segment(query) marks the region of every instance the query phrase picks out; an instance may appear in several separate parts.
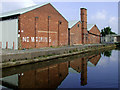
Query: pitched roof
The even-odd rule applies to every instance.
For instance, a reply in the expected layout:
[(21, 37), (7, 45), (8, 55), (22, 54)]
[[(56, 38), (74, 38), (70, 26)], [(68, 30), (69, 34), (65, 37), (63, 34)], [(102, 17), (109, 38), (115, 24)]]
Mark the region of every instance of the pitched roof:
[(0, 15), (0, 19), (2, 17), (12, 16), (13, 15), (22, 14), (30, 11), (43, 6), (48, 4), (50, 3), (41, 3), (43, 4), (36, 5), (29, 7), (16, 10), (8, 12), (3, 13)]
[(95, 24), (87, 24), (87, 30), (90, 31), (94, 25)]
[(67, 20), (55, 7), (50, 3), (41, 3), (43, 4), (36, 5), (29, 7), (16, 10), (8, 12), (2, 13), (0, 14), (0, 18), (5, 17), (11, 16), (14, 15), (24, 14), (25, 13), (31, 11), (35, 9), (43, 6), (49, 4), (51, 4), (56, 10), (57, 11), (66, 19), (67, 22)]
[(81, 22), (78, 20), (71, 20), (73, 21), (69, 21), (68, 26), (68, 28), (72, 28), (76, 23)]

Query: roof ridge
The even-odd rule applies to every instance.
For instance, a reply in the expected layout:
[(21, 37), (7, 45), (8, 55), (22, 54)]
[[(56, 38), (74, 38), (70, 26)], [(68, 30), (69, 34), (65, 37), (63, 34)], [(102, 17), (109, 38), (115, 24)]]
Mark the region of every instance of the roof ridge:
[(48, 4), (50, 3), (42, 3), (40, 4), (31, 6), (23, 8), (18, 9), (11, 11), (5, 12), (0, 14), (0, 18), (14, 15), (18, 14), (22, 14), (35, 9)]
[(68, 28), (72, 28), (76, 23), (80, 22), (80, 20), (71, 20), (73, 21), (69, 21), (68, 24)]

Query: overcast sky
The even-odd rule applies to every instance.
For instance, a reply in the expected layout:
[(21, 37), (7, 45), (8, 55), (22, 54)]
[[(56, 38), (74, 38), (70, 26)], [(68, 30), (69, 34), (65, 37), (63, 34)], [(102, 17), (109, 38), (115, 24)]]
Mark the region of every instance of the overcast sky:
[[(89, 0), (89, 3), (88, 0), (85, 1), (87, 2), (83, 2), (83, 0), (74, 0), (74, 3), (73, 0), (68, 2), (65, 0), (61, 2), (54, 2), (50, 0), (48, 1), (49, 0), (45, 0), (44, 1), (49, 2), (51, 2), (53, 6), (55, 6), (56, 10), (57, 8), (58, 10), (68, 21), (73, 20), (80, 20), (80, 8), (83, 7), (87, 8), (88, 20), (88, 24), (96, 24), (100, 30), (105, 27), (108, 26), (110, 26), (114, 32), (118, 33), (118, 1), (120, 0), (101, 0), (102, 2), (99, 1), (95, 2), (95, 0)], [(18, 1), (12, 0), (2, 0), (2, 2), (0, 6), (2, 6), (2, 12), (6, 12), (22, 8), (28, 7), (33, 5), (37, 5), (38, 4), (43, 3), (43, 1), (44, 0), (35, 0), (37, 2), (35, 2), (32, 0), (22, 0)], [(56, 1), (58, 0), (53, 0)]]

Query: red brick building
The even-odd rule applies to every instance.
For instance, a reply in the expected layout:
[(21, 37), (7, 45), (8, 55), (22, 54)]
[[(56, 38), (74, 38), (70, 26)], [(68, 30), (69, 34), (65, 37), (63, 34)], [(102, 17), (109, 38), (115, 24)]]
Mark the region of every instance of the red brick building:
[[(5, 44), (9, 46), (10, 42), (11, 43), (15, 42), (15, 45), (14, 45), (11, 44), (11, 48), (16, 45), (16, 48), (16, 49), (31, 48), (37, 48), (46, 47), (55, 46), (53, 47), (59, 46), (68, 45), (68, 22), (53, 6), (49, 3), (45, 3), (43, 4), (42, 4), (26, 8), (21, 9), (11, 12), (6, 13), (1, 15), (0, 18), (2, 18), (2, 22), (5, 22), (6, 26), (3, 27), (14, 27), (12, 28), (11, 29), (12, 32), (13, 28), (15, 33), (16, 31), (16, 34), (14, 35), (8, 31), (10, 31), (10, 30), (6, 29), (7, 33), (11, 34), (11, 36), (15, 36), (14, 38), (16, 38), (15, 41), (8, 42), (9, 38), (6, 41), (8, 44)], [(9, 25), (10, 23), (14, 23), (16, 24)], [(16, 20), (14, 21), (12, 22), (12, 20)], [(9, 24), (7, 23), (10, 22)], [(15, 27), (15, 30), (14, 28)], [(20, 43), (17, 43), (18, 42)]]
[(26, 49), (33, 48), (49, 47), (51, 46), (55, 47), (57, 46), (72, 45), (87, 44), (100, 43), (100, 32), (96, 25), (92, 26), (91, 25), (87, 25), (87, 9), (85, 8), (81, 8), (81, 22), (80, 20), (76, 21), (70, 21), (68, 27), (68, 21), (64, 18), (62, 14), (61, 14), (49, 3), (43, 3), (45, 4), (36, 5), (31, 7), (25, 8), (10, 12), (7, 13), (3, 13), (0, 17), (0, 25), (2, 25), (2, 30), (0, 28), (0, 33), (2, 32), (2, 40), (0, 37), (0, 48), (4, 48), (9, 49), (7, 48), (14, 49), (21, 49), (28, 48)]
[(69, 31), (68, 31), (70, 34), (70, 38), (69, 36), (70, 41), (69, 45), (73, 45), (82, 44), (82, 42), (81, 35), (82, 37), (81, 30), (81, 22), (76, 20), (72, 21), (69, 21), (68, 28)]
[(88, 35), (88, 42), (89, 44), (100, 43), (100, 32), (97, 26), (93, 24), (89, 24), (87, 25)]
[(68, 40), (68, 45), (84, 44), (91, 44), (100, 43), (100, 32), (97, 26), (92, 24), (87, 24), (87, 9), (85, 8), (81, 8), (81, 21), (70, 21), (68, 27), (69, 25), (68, 30), (68, 37), (69, 35)]

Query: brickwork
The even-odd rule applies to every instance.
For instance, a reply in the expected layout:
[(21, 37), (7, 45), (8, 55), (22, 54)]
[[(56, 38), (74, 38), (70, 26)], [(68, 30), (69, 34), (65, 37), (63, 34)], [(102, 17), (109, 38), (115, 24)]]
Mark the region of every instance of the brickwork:
[(81, 29), (81, 22), (80, 21), (74, 25), (70, 30), (70, 45), (81, 44), (82, 44), (82, 40), (81, 36), (82, 38)]
[[(81, 44), (95, 44), (100, 43), (100, 32), (96, 25), (93, 26), (90, 31), (87, 31), (87, 9), (83, 8), (81, 8), (81, 21), (83, 23), (80, 23), (80, 22), (75, 24), (71, 29), (70, 27), (70, 45)], [(81, 27), (78, 28), (78, 23), (79, 25)]]
[(41, 7), (28, 12), (20, 15), (19, 18), (19, 27), (21, 39), (21, 49), (26, 48), (37, 48), (53, 46), (60, 46), (67, 45), (68, 43), (68, 32), (67, 27), (68, 29), (68, 23), (64, 17), (50, 4), (46, 4), (48, 5), (45, 5)]
[(88, 37), (88, 42), (89, 44), (93, 44), (100, 43), (100, 32), (96, 25), (95, 24), (89, 32)]
[(87, 44), (88, 42), (88, 38), (87, 25), (87, 9), (83, 8), (81, 8), (81, 16), (82, 28), (82, 44)]

